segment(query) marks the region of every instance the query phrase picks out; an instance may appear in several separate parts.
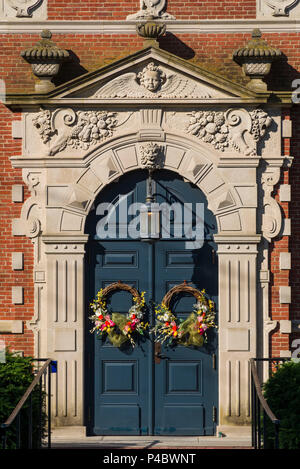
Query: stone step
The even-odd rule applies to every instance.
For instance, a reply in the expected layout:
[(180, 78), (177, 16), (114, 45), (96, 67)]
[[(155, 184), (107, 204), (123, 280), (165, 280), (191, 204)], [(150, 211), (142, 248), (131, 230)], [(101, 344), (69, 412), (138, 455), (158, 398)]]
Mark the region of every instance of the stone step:
[(237, 431), (227, 432), (221, 437), (215, 436), (120, 436), (86, 436), (85, 431), (85, 427), (60, 427), (52, 429), (51, 441), (52, 439), (52, 448), (61, 449), (87, 449), (85, 448), (94, 449), (142, 449), (146, 450), (159, 449), (211, 449), (215, 448), (222, 449), (243, 449), (252, 449), (251, 436), (249, 428), (241, 429), (239, 433)]

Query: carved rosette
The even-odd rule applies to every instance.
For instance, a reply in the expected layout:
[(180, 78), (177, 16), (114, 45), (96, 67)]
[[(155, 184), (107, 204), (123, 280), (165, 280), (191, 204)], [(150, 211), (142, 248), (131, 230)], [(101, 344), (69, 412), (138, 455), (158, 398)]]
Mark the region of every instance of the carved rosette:
[[(226, 112), (218, 111), (195, 111), (190, 114), (190, 120), (187, 128), (187, 132), (201, 139), (206, 143), (213, 145), (216, 150), (223, 151), (232, 149), (247, 156), (255, 156), (257, 153), (257, 144), (265, 135), (272, 122), (272, 120), (265, 111), (259, 109), (249, 112), (244, 109), (230, 109)], [(253, 145), (248, 144), (251, 140)], [(246, 141), (246, 134), (248, 137)]]

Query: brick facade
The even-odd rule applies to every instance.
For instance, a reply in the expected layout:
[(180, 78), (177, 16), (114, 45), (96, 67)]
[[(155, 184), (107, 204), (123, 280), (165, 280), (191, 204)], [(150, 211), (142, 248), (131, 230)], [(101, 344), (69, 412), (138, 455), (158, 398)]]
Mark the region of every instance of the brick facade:
[[(1, 160), (0, 181), (0, 207), (1, 241), (0, 262), (1, 268), (0, 319), (30, 320), (34, 313), (33, 276), (33, 249), (31, 241), (24, 236), (16, 237), (11, 234), (12, 219), (20, 217), (21, 204), (11, 202), (12, 184), (23, 184), (21, 170), (12, 168), (9, 157), (21, 154), (21, 140), (13, 139), (11, 134), (12, 121), (20, 119), (20, 114), (9, 111), (5, 106), (1, 104), (0, 119), (0, 156)], [(282, 171), (281, 180), (275, 188), (276, 198), (280, 203), (284, 217), (292, 219), (292, 236), (281, 236), (273, 241), (270, 258), (271, 274), (270, 294), (271, 316), (274, 321), (300, 319), (300, 253), (299, 249), (300, 235), (300, 190), (299, 186), (300, 170), (299, 154), (300, 150), (300, 112), (296, 104), (291, 110), (291, 116), (293, 123), (293, 137), (283, 139), (282, 146), (284, 154), (294, 156), (292, 169)], [(166, 37), (160, 38), (160, 48), (239, 83), (246, 84), (248, 80), (243, 75), (241, 69), (232, 59), (232, 52), (250, 39), (250, 33), (202, 33), (199, 24), (199, 33), (175, 34), (167, 33)], [(135, 34), (77, 34), (54, 34), (52, 39), (61, 47), (72, 52), (72, 62), (64, 64), (61, 74), (56, 80), (56, 84), (60, 84), (88, 71), (92, 71), (143, 48), (143, 40)], [(40, 39), (38, 34), (15, 34), (0, 34), (0, 76), (5, 82), (8, 93), (32, 92), (34, 88), (34, 79), (30, 67), (20, 56), (21, 51), (34, 44)], [(135, 13), (139, 8), (139, 1), (122, 1), (118, 2), (89, 0), (84, 2), (74, 1), (48, 0), (48, 20), (124, 20), (128, 14)], [(169, 0), (168, 13), (175, 16), (177, 20), (213, 20), (256, 19), (256, 1), (206, 1), (202, 2)], [(291, 81), (300, 76), (300, 32), (264, 33), (264, 39), (284, 53), (284, 61), (274, 65), (271, 76), (268, 80), (269, 89), (291, 91)], [(33, 333), (27, 330), (25, 323), (24, 334), (16, 335), (0, 335), (13, 350), (22, 350), (27, 354), (33, 354)], [(272, 334), (271, 354), (276, 357), (284, 350), (290, 350), (291, 342), (297, 335), (281, 333), (279, 326)], [(15, 285), (22, 285), (24, 289), (24, 305), (11, 305), (11, 287)], [(24, 271), (12, 271), (11, 256), (14, 251), (24, 252)], [(279, 287), (289, 285), (292, 289), (292, 304), (279, 304)], [(280, 184), (292, 184), (292, 203), (279, 201)], [(292, 252), (292, 270), (280, 270), (279, 261), (280, 252)], [(24, 200), (30, 195), (25, 189)], [(288, 110), (285, 117), (289, 119)]]
[[(57, 0), (48, 0), (48, 20), (118, 20), (122, 21), (128, 15), (133, 14), (139, 10), (140, 0), (118, 1), (100, 1), (88, 0), (84, 2), (84, 5), (76, 0), (69, 1)], [(226, 19), (255, 19), (256, 15), (256, 0), (238, 2), (234, 0), (219, 0), (198, 2), (196, 1), (183, 1), (169, 0), (168, 5), (168, 13), (176, 17), (177, 20)]]

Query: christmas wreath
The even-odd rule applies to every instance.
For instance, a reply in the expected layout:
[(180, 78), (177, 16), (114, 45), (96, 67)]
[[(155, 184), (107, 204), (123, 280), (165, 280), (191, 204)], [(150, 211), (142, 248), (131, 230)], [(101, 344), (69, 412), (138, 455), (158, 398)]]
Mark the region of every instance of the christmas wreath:
[[(196, 346), (201, 347), (207, 340), (207, 331), (211, 328), (216, 328), (215, 319), (215, 306), (213, 301), (207, 298), (205, 290), (200, 291), (184, 282), (174, 287), (166, 294), (161, 303), (157, 305), (155, 309), (156, 317), (156, 324), (153, 330), (156, 342), (164, 343), (167, 345), (174, 345), (178, 344), (186, 346)], [(175, 314), (171, 311), (170, 305), (173, 296), (181, 293), (188, 293), (192, 295), (196, 298), (196, 302), (193, 306), (193, 310), (186, 319), (178, 319)]]
[[(129, 341), (134, 348), (138, 335), (144, 336), (149, 324), (142, 321), (145, 308), (145, 292), (139, 293), (136, 289), (119, 281), (111, 284), (98, 292), (96, 298), (89, 304), (94, 314), (90, 318), (94, 323), (94, 327), (90, 332), (95, 333), (100, 337), (107, 337), (112, 344), (117, 347), (121, 347), (124, 343)], [(134, 304), (129, 310), (127, 315), (115, 312), (108, 312), (106, 297), (111, 293), (119, 290), (128, 291), (132, 295)]]

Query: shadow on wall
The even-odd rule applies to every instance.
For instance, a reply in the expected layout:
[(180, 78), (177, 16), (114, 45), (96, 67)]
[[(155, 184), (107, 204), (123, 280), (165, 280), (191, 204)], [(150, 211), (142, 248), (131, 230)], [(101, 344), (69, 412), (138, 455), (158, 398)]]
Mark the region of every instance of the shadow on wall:
[(53, 83), (57, 86), (72, 80), (88, 72), (89, 71), (80, 65), (80, 58), (72, 51), (68, 49), (69, 55), (69, 60), (61, 65), (61, 69), (57, 77), (53, 78)]
[(283, 53), (280, 60), (272, 64), (272, 68), (270, 73), (268, 77), (266, 77), (265, 81), (268, 86), (268, 90), (283, 91), (293, 91), (292, 84), (293, 80), (300, 78), (300, 72), (293, 67), (288, 63), (288, 57)]
[[(289, 64), (287, 56), (283, 53), (281, 60), (272, 64), (272, 69), (270, 74), (264, 79), (268, 86), (268, 90), (283, 91), (293, 91), (292, 84), (293, 80), (300, 78), (300, 72)], [(173, 34), (167, 31), (166, 35), (159, 38), (159, 44), (161, 49), (171, 53), (183, 59), (188, 60), (192, 59), (196, 56), (194, 50), (179, 39)], [(70, 56), (68, 61), (62, 64), (62, 65), (59, 75), (53, 79), (54, 84), (58, 86), (82, 75), (89, 71), (80, 64), (80, 59), (73, 51), (68, 50)], [(228, 63), (223, 61), (223, 70), (218, 70), (217, 73), (227, 75), (230, 71), (232, 75), (232, 59), (230, 55), (230, 59)], [(246, 79), (239, 76), (241, 72), (239, 66), (235, 73), (235, 77), (234, 81), (240, 81), (244, 82)], [(211, 63), (209, 69), (212, 65)]]
[[(53, 79), (53, 83), (57, 86), (72, 80), (84, 74), (90, 72), (80, 64), (80, 58), (72, 51), (68, 49), (69, 55), (69, 60), (62, 64), (60, 71), (58, 76)], [(193, 50), (171, 33), (167, 33), (165, 37), (159, 38), (160, 48), (175, 55), (186, 60), (191, 59), (195, 56), (195, 52)]]
[(159, 38), (159, 44), (161, 49), (171, 53), (178, 56), (179, 57), (187, 60), (190, 59), (194, 58), (195, 54), (194, 50), (188, 46), (179, 39), (173, 34), (167, 31), (166, 35)]

